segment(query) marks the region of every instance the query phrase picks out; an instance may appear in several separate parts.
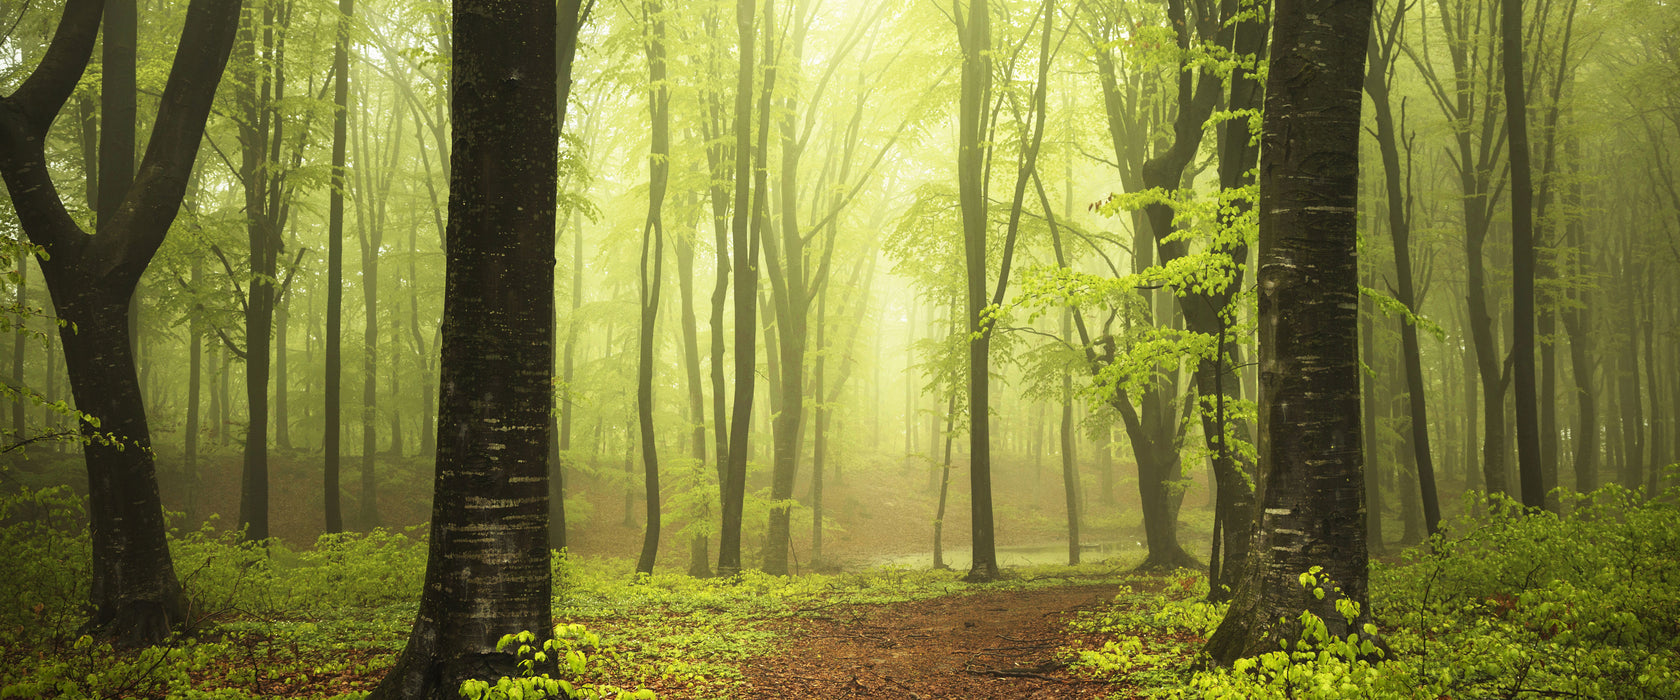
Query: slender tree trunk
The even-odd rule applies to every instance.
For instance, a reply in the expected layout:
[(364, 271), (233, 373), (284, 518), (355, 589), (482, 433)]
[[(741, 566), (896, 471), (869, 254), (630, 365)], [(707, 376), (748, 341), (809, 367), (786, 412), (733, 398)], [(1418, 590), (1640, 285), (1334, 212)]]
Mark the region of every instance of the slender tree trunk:
[(816, 356), (813, 361), (811, 394), (816, 402), (813, 407), (815, 432), (813, 444), (811, 502), (812, 514), (812, 540), (810, 557), (813, 567), (822, 560), (824, 503), (823, 498), (823, 485), (827, 446), (829, 413), (825, 399), (827, 303), (828, 293), (826, 287), (819, 293), (816, 327)]
[[(203, 328), (201, 318), (204, 309), (195, 305), (189, 321), (189, 370), (183, 463), (186, 483), (186, 513), (189, 524), (197, 524), (199, 517), (198, 501), (199, 481), (198, 449), (200, 433), (200, 400), (202, 385)], [(195, 257), (191, 269), (191, 284), (193, 289), (201, 289), (202, 261)], [(53, 374), (49, 366), (49, 383)], [(49, 388), (49, 399), (53, 392)]]
[(1513, 358), (1518, 469), (1522, 500), (1526, 507), (1544, 509), (1546, 490), (1541, 471), (1539, 442), (1538, 405), (1541, 398), (1537, 395), (1535, 357), (1535, 255), (1532, 172), (1527, 124), (1527, 105), (1523, 64), (1522, 0), (1501, 0), (1502, 64), (1507, 128), (1510, 149), (1513, 275), (1513, 338), (1511, 351)]
[[(1062, 458), (1062, 471), (1067, 517), (1068, 539), (1068, 565), (1079, 565), (1081, 546), (1080, 539), (1080, 491), (1079, 474), (1075, 454), (1075, 447), (1077, 439), (1077, 427), (1074, 421), (1072, 375), (1070, 371), (1062, 372), (1062, 396), (1060, 433)], [(1061, 326), (1062, 341), (1072, 344), (1073, 340), (1071, 328), (1071, 311), (1064, 310)]]
[(760, 197), (751, 197), (753, 172), (764, 178), (763, 142), (757, 150), (752, 148), (752, 105), (755, 35), (754, 30), (755, 0), (737, 0), (737, 18), (739, 38), (739, 61), (735, 110), (735, 190), (731, 228), (732, 268), (734, 272), (735, 382), (727, 451), (719, 459), (728, 458), (723, 480), (722, 516), (717, 573), (722, 576), (736, 576), (741, 570), (741, 535), (749, 438), (756, 377), (757, 300), (759, 243), (750, 219), (757, 219), (764, 205), (763, 187), (759, 187)]
[[(241, 29), (235, 73), (243, 77), (242, 105), (240, 178), (243, 184), (249, 248), (249, 268), (248, 291), (244, 305), (247, 424), (243, 454), (239, 523), (248, 538), (259, 541), (269, 538), (268, 397), (274, 312), (276, 262), (278, 258), (279, 237), (268, 196), (270, 178), (276, 177), (270, 157), (271, 92), (278, 84), (266, 64), (274, 62), (274, 11), (267, 5), (260, 15), (252, 10)], [(278, 143), (283, 122), (275, 121), (272, 136)]]
[[(686, 236), (677, 236), (674, 240), (681, 311), (683, 354), (688, 403), (686, 413), (690, 426), (689, 453), (696, 462), (696, 488), (703, 480), (706, 467), (707, 418), (699, 349), (697, 319), (694, 308), (694, 241)], [(691, 537), (690, 556), (688, 574), (697, 577), (711, 577), (709, 539), (705, 533), (697, 532)], [(706, 496), (699, 517), (706, 520), (710, 517), (712, 500)]]
[(645, 471), (646, 517), (644, 539), (637, 567), (638, 572), (652, 574), (661, 531), (660, 480), (655, 429), (652, 382), (658, 311), (663, 275), (663, 257), (664, 235), (662, 213), (669, 173), (669, 95), (666, 85), (664, 10), (658, 0), (644, 0), (643, 9), (650, 36), (646, 45), (649, 65), (649, 107), (651, 118), (650, 178), (648, 214), (643, 234), (640, 273), (640, 321), (637, 402), (642, 457)]
[(340, 481), (342, 416), (342, 289), (344, 194), (347, 185), (346, 170), (349, 68), (349, 24), (354, 13), (354, 0), (339, 0), (339, 17), (337, 23), (337, 42), (334, 55), (334, 99), (335, 107), (329, 199), (327, 301), (325, 339), (324, 434), (323, 438), (324, 468), (325, 528), (329, 534), (344, 531)]
[[(25, 323), (18, 322), (14, 335), (11, 374), (11, 383), (14, 390), (26, 386), (24, 379), (24, 370), (28, 330)], [(27, 308), (28, 271), (30, 255), (19, 255), (17, 260), (16, 303), (19, 315)], [(26, 408), (27, 404), (24, 394), (20, 392), (14, 400), (12, 410), (12, 441), (26, 440)]]
[[(1368, 550), (1380, 554), (1385, 550), (1386, 542), (1383, 524), (1383, 506), (1381, 496), (1381, 467), (1383, 460), (1378, 457), (1381, 444), (1378, 438), (1378, 427), (1380, 412), (1377, 405), (1379, 400), (1371, 373), (1363, 371), (1360, 375), (1363, 413), (1362, 428), (1364, 447), (1364, 490), (1366, 503), (1365, 528)], [(1366, 322), (1359, 325), (1361, 358), (1367, 367), (1377, 367), (1376, 348), (1374, 337), (1375, 323), (1373, 304), (1362, 296), (1359, 302)], [(1366, 287), (1371, 286), (1376, 271), (1367, 269), (1364, 273)]]
[[(948, 498), (953, 440), (955, 432), (953, 428), (956, 417), (956, 397), (954, 393), (949, 400), (944, 416), (946, 425), (943, 456), (940, 470), (938, 505), (934, 521), (933, 568), (939, 570), (950, 568), (943, 559), (943, 526)], [(938, 417), (935, 417), (935, 435), (937, 435)]]
[[(1422, 295), (1415, 291), (1410, 248), (1410, 196), (1402, 189), (1410, 180), (1410, 162), (1402, 170), (1398, 148), (1404, 124), (1396, 125), (1392, 112), (1390, 90), (1399, 33), (1406, 5), (1401, 4), (1388, 27), (1378, 27), (1369, 49), (1365, 90), (1372, 96), (1379, 148), (1383, 164), (1388, 220), (1396, 269), (1397, 299), (1415, 316), (1422, 307)], [(1414, 319), (1401, 319), (1401, 362), (1404, 368), (1410, 431), (1406, 441), (1412, 452), (1407, 461), (1415, 464), (1426, 523), (1430, 536), (1439, 531), (1441, 519), (1429, 433), (1418, 333)], [(1403, 486), (1402, 494), (1409, 496), (1414, 493), (1409, 486)], [(1381, 511), (1376, 502), (1367, 505), (1374, 512)], [(1382, 543), (1378, 539), (1375, 548), (1380, 551)]]

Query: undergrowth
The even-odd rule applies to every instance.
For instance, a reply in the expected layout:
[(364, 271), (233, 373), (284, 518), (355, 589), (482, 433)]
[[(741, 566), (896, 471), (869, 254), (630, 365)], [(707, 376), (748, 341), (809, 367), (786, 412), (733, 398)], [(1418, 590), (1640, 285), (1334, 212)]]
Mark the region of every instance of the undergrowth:
[[(1125, 684), (1129, 692), (1176, 698), (1505, 698), (1534, 697), (1653, 699), (1680, 697), (1680, 526), (1679, 491), (1651, 501), (1613, 485), (1587, 496), (1565, 495), (1569, 516), (1525, 512), (1520, 505), (1502, 497), (1467, 503), (1466, 511), (1480, 514), (1457, 521), (1427, 549), (1410, 550), (1397, 565), (1372, 564), (1370, 590), (1372, 610), (1391, 655), (1382, 659), (1362, 638), (1335, 639), (1324, 633), (1323, 622), (1306, 615), (1306, 635), (1295, 648), (1240, 662), (1230, 669), (1194, 671), (1202, 645), (1221, 620), (1225, 606), (1204, 603), (1205, 579), (1188, 571), (1173, 576), (1183, 584), (1144, 594), (1124, 587), (1108, 609), (1080, 616), (1071, 630), (1085, 639), (1064, 651), (1069, 664), (1087, 675)], [(1358, 610), (1341, 610), (1351, 621)]]
[[(1371, 609), (1391, 657), (1374, 661), (1361, 640), (1332, 639), (1309, 619), (1302, 644), (1224, 670), (1196, 671), (1197, 654), (1225, 610), (1205, 602), (1206, 579), (1193, 571), (1146, 577), (1128, 575), (1128, 562), (1012, 570), (1009, 579), (981, 587), (963, 584), (960, 572), (886, 568), (785, 578), (749, 571), (730, 579), (697, 579), (675, 573), (635, 575), (629, 560), (554, 557), (556, 647), (509, 641), (556, 662), (579, 655), (588, 662), (581, 673), (555, 675), (541, 686), (584, 695), (639, 697), (730, 697), (740, 685), (745, 661), (778, 653), (789, 641), (773, 621), (800, 617), (844, 619), (862, 607), (927, 599), (970, 591), (1107, 583), (1120, 587), (1111, 607), (1074, 618), (1063, 657), (1076, 674), (1111, 683), (1121, 697), (1139, 694), (1167, 697), (1442, 698), (1566, 697), (1639, 699), (1680, 697), (1680, 521), (1680, 492), (1649, 502), (1613, 486), (1586, 497), (1565, 497), (1570, 515), (1528, 514), (1506, 499), (1478, 502), (1427, 549), (1414, 550), (1397, 563), (1372, 565)], [(170, 534), (173, 556), (187, 598), (185, 629), (169, 644), (141, 651), (113, 649), (81, 630), (87, 618), (88, 544), (82, 501), (61, 488), (0, 496), (0, 627), (0, 698), (159, 698), (360, 697), (395, 660), (413, 619), (427, 554), (424, 530), (335, 535), (295, 550), (277, 541), (249, 543), (210, 527)], [(491, 698), (520, 680), (475, 688)]]

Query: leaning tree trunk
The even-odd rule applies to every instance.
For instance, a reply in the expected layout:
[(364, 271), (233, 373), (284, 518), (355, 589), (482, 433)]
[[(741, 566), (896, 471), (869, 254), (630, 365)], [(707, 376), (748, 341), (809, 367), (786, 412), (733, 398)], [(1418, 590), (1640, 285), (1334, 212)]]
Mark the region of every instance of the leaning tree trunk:
[(439, 430), (428, 564), (419, 611), (404, 653), (370, 698), (454, 700), (463, 681), (517, 674), (515, 655), (497, 649), (501, 636), (529, 629), (545, 640), (551, 623), (551, 575), (547, 525), (548, 510), (547, 429), (552, 403), (553, 282), (558, 131), (555, 92), (555, 5), (541, 2), (504, 7), (490, 0), (457, 0), (453, 6), (452, 125), (457, 151), (452, 161), (440, 378)]
[[(1373, 8), (1369, 0), (1280, 0), (1276, 7), (1262, 140), (1259, 271), (1258, 275), (1261, 383), (1259, 410), (1259, 525), (1249, 569), (1223, 622), (1209, 640), (1207, 650), (1217, 664), (1272, 651), (1297, 639), (1303, 609), (1323, 619), (1333, 637), (1345, 637), (1369, 621), (1360, 438), (1357, 257), (1356, 252), (1359, 135), (1363, 55)], [(1303, 587), (1299, 576), (1321, 565), (1322, 599)], [(1350, 621), (1337, 612), (1336, 603), (1344, 598), (1360, 605), (1361, 613)]]

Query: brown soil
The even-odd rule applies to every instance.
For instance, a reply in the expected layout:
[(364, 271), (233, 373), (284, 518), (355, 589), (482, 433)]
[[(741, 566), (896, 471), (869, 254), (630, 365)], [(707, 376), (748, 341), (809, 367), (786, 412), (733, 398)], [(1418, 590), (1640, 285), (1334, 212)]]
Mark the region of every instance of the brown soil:
[(1098, 698), (1114, 694), (1116, 687), (1070, 674), (1055, 652), (1072, 641), (1064, 627), (1075, 611), (1097, 608), (1113, 597), (1115, 586), (1058, 587), (1031, 591), (993, 591), (891, 605), (838, 608), (820, 617), (777, 623), (792, 644), (777, 654), (748, 662), (743, 668), (747, 684), (733, 695), (740, 698), (861, 698), (966, 699)]

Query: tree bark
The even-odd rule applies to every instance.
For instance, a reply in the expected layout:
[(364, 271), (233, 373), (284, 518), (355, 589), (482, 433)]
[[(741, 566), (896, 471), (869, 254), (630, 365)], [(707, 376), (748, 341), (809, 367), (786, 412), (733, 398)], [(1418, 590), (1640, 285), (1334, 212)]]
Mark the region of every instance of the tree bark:
[[(1407, 5), (1400, 3), (1387, 29), (1377, 24), (1369, 50), (1365, 89), (1373, 101), (1378, 143), (1383, 165), (1389, 229), (1396, 268), (1396, 298), (1415, 316), (1421, 316), (1422, 295), (1415, 291), (1410, 248), (1410, 194), (1403, 189), (1411, 182), (1409, 160), (1403, 176), (1398, 147), (1403, 123), (1395, 125), (1390, 98), (1390, 85), (1400, 28)], [(1441, 519), (1429, 433), (1418, 333), (1414, 319), (1402, 319), (1400, 330), (1402, 341), (1401, 358), (1404, 369), (1410, 430), (1408, 443), (1413, 452), (1427, 529), (1430, 536), (1439, 532)], [(1402, 493), (1412, 493), (1408, 486)]]
[(640, 267), (640, 321), (637, 401), (638, 419), (645, 479), (646, 519), (643, 544), (637, 566), (638, 573), (652, 574), (659, 544), (661, 525), (659, 473), (652, 384), (658, 309), (662, 284), (664, 235), (662, 212), (668, 181), (670, 145), (669, 134), (669, 94), (666, 85), (664, 9), (658, 0), (646, 0), (643, 5), (644, 19), (648, 24), (649, 37), (646, 46), (650, 77), (648, 93), (651, 128), (649, 203), (643, 235)]
[[(238, 2), (199, 0), (191, 4), (144, 160), (111, 215), (100, 218), (98, 235), (87, 235), (69, 215), (47, 169), (44, 144), (49, 127), (73, 91), (90, 58), (104, 5), (97, 0), (68, 0), (54, 37), (39, 65), (13, 93), (0, 99), (0, 168), (24, 233), (51, 256), (38, 261), (58, 315), (70, 323), (59, 330), (77, 409), (100, 419), (100, 426), (82, 423), (89, 488), (92, 545), (91, 626), (123, 643), (144, 644), (162, 640), (182, 617), (182, 601), (167, 544), (148, 427), (132, 353), (128, 311), (139, 278), (162, 242), (182, 201), (219, 75), (226, 64), (237, 26)], [(98, 433), (115, 439), (94, 439)]]
[(457, 699), (461, 681), (517, 674), (515, 655), (496, 650), (500, 636), (529, 629), (544, 641), (551, 625), (551, 574), (548, 542), (547, 425), (552, 402), (552, 332), (557, 142), (554, 3), (507, 6), (485, 0), (457, 0), (452, 10), (451, 119), (457, 158), (452, 158), (440, 385), (439, 432), (428, 564), (420, 607), (406, 649), (370, 698)]
[[(1373, 9), (1369, 0), (1280, 0), (1275, 8), (1273, 42), (1267, 86), (1260, 173), (1259, 314), (1261, 375), (1259, 448), (1260, 462), (1258, 527), (1250, 567), (1224, 620), (1209, 640), (1207, 650), (1214, 662), (1228, 665), (1236, 659), (1279, 649), (1279, 642), (1296, 640), (1303, 608), (1322, 618), (1333, 637), (1345, 637), (1369, 621), (1360, 439), (1356, 237), (1362, 61)], [(1322, 566), (1323, 599), (1303, 589), (1298, 577), (1316, 564)], [(1346, 620), (1334, 606), (1342, 598), (1361, 605), (1360, 616)]]
[(323, 437), (325, 525), (327, 533), (335, 533), (344, 530), (340, 481), (342, 416), (342, 289), (344, 194), (347, 184), (345, 167), (348, 141), (349, 25), (354, 12), (354, 0), (339, 0), (339, 13), (334, 61), (334, 96), (335, 110), (329, 195), (327, 302), (325, 340), (324, 433)]
[(752, 149), (752, 103), (755, 37), (754, 28), (755, 0), (738, 0), (736, 8), (739, 54), (735, 108), (735, 185), (731, 238), (734, 302), (734, 360), (735, 380), (727, 450), (719, 456), (720, 462), (727, 464), (722, 480), (722, 513), (717, 572), (720, 576), (736, 576), (741, 570), (741, 537), (749, 434), (756, 379), (757, 301), (759, 241), (751, 222), (763, 204), (761, 195), (756, 201), (751, 196), (755, 166), (762, 173), (762, 149)]
[(1519, 481), (1522, 501), (1527, 508), (1544, 509), (1546, 489), (1541, 471), (1535, 356), (1535, 255), (1532, 172), (1527, 124), (1527, 105), (1523, 67), (1522, 0), (1501, 0), (1502, 63), (1506, 119), (1510, 145), (1513, 276), (1513, 337), (1512, 344)]

